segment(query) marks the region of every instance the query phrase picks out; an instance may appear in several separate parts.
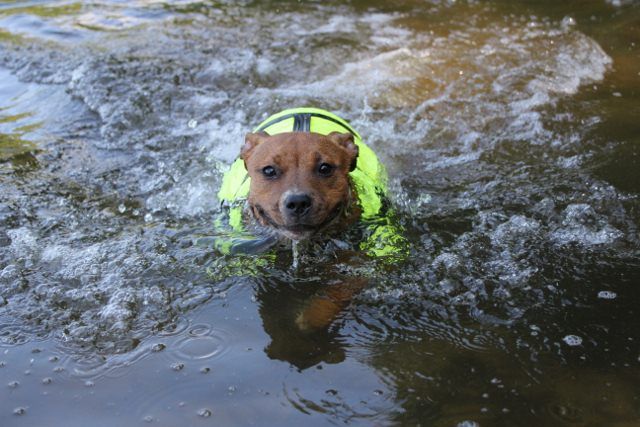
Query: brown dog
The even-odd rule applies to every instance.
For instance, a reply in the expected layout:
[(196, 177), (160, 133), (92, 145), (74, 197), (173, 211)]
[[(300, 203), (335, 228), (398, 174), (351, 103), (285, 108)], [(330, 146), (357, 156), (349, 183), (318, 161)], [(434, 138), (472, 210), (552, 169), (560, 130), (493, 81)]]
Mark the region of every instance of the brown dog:
[[(289, 239), (298, 240), (309, 238), (317, 233), (345, 226), (356, 220), (360, 212), (352, 202), (354, 190), (348, 175), (355, 167), (358, 154), (358, 149), (350, 133), (332, 133), (326, 136), (308, 132), (288, 132), (272, 136), (262, 133), (249, 133), (240, 153), (251, 180), (248, 202), (249, 212), (263, 226), (270, 227)], [(302, 330), (316, 330), (324, 328), (335, 318), (354, 293), (363, 286), (362, 280), (357, 280), (358, 286), (334, 286), (325, 296), (312, 298), (296, 319), (297, 326)]]
[(321, 231), (341, 225), (346, 225), (354, 221), (360, 213), (352, 203), (354, 189), (348, 175), (355, 168), (358, 155), (358, 148), (351, 133), (341, 133), (335, 132), (325, 135), (309, 132), (287, 132), (271, 136), (265, 133), (251, 133), (246, 136), (245, 143), (241, 150), (241, 155), (251, 180), (248, 203), (250, 213), (261, 225), (272, 228), (282, 235), (293, 240), (306, 239)]
[[(236, 230), (243, 230), (245, 225), (258, 225), (276, 233), (259, 233), (260, 238), (233, 243), (230, 250), (225, 243), (220, 247), (232, 253), (257, 254), (272, 247), (281, 239), (295, 241), (306, 240), (319, 235), (331, 237), (332, 233), (343, 230), (362, 216), (369, 221), (385, 211), (386, 171), (371, 148), (364, 144), (359, 134), (343, 119), (325, 110), (307, 107), (286, 110), (268, 117), (251, 133), (247, 134), (240, 156), (225, 175), (218, 196), (223, 205), (229, 206), (229, 224)], [(296, 318), (298, 328), (305, 331), (321, 329), (330, 324), (352, 297), (368, 283), (367, 278), (339, 274), (323, 289), (310, 298)], [(331, 239), (339, 250), (335, 252), (336, 259), (351, 265), (361, 262), (361, 256), (387, 256), (397, 251), (395, 228), (387, 221), (377, 221), (366, 226), (366, 239), (358, 243), (356, 251), (345, 249), (349, 245), (336, 239)]]

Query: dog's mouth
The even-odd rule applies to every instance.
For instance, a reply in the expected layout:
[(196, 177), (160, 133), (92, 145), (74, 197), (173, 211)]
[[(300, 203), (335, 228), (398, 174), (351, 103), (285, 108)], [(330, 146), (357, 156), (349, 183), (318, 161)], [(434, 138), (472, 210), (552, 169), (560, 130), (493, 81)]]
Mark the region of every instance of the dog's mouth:
[(259, 205), (255, 205), (253, 210), (255, 214), (259, 215), (268, 224), (275, 229), (284, 233), (288, 237), (296, 239), (308, 237), (325, 228), (343, 211), (343, 203), (338, 203), (336, 206), (322, 222), (317, 224), (310, 224), (303, 222), (296, 222), (289, 224), (279, 224), (271, 218), (271, 216)]

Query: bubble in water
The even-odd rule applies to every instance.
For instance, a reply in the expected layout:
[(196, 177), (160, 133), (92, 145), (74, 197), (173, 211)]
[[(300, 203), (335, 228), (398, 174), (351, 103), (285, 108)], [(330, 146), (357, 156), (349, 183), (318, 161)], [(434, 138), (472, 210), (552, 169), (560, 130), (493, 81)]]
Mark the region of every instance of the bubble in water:
[(563, 340), (567, 345), (572, 346), (578, 346), (582, 344), (582, 338), (576, 335), (568, 335), (563, 338)]
[(126, 209), (126, 206), (124, 204), (120, 204), (118, 207), (118, 211), (121, 213), (125, 213)]
[(611, 291), (600, 291), (598, 294), (598, 298), (605, 299), (614, 299), (618, 296), (617, 295), (615, 292)]
[(143, 418), (143, 419), (145, 422), (150, 423), (154, 421), (154, 418), (152, 416), (148, 415)]
[(42, 379), (42, 384), (47, 385), (52, 383), (52, 378), (48, 377)]
[(92, 381), (89, 380), (85, 381), (84, 385), (86, 386), (84, 387), (92, 387), (96, 384)]
[(16, 415), (24, 415), (26, 412), (26, 408), (24, 407), (17, 407), (19, 408), (15, 408), (13, 412), (15, 416)]
[(190, 119), (188, 123), (188, 126), (190, 129), (194, 129), (198, 125), (198, 121), (194, 119)]
[(155, 343), (151, 348), (152, 351), (154, 352), (158, 352), (163, 351), (166, 347), (166, 345), (161, 343)]
[(457, 424), (457, 427), (478, 427), (481, 425), (477, 423), (478, 422), (467, 420), (466, 420)]
[(19, 386), (19, 382), (17, 381), (12, 381), (8, 383), (8, 387), (13, 388), (17, 388)]
[(207, 418), (211, 416), (212, 415), (212, 411), (206, 408), (202, 408), (204, 409), (201, 409), (197, 412), (198, 416), (205, 418)]
[(175, 371), (181, 371), (185, 367), (184, 363), (174, 363), (171, 365), (171, 369), (172, 369)]
[(144, 220), (146, 222), (151, 222), (153, 219), (153, 215), (151, 213), (147, 213), (146, 215), (145, 213)]

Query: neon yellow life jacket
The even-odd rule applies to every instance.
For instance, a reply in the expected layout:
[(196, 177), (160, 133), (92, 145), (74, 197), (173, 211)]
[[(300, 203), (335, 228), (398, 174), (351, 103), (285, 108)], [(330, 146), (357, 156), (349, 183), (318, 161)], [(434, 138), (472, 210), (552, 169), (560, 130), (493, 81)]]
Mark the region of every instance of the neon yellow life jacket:
[[(287, 132), (312, 132), (324, 135), (334, 132), (351, 133), (359, 150), (356, 168), (349, 174), (357, 194), (363, 220), (375, 220), (380, 213), (383, 206), (383, 200), (387, 192), (387, 175), (386, 170), (372, 149), (363, 143), (361, 136), (345, 120), (330, 112), (316, 108), (297, 108), (285, 110), (271, 116), (258, 125), (253, 132), (265, 132), (271, 136)], [(242, 230), (242, 210), (248, 196), (250, 187), (250, 179), (242, 159), (238, 158), (224, 175), (218, 198), (223, 205), (229, 206), (229, 224), (236, 230)], [(379, 256), (397, 253), (399, 240), (403, 241), (402, 248), (405, 242), (398, 232), (397, 228), (384, 220), (385, 224), (378, 224), (366, 241), (361, 243), (359, 247), (374, 255)]]

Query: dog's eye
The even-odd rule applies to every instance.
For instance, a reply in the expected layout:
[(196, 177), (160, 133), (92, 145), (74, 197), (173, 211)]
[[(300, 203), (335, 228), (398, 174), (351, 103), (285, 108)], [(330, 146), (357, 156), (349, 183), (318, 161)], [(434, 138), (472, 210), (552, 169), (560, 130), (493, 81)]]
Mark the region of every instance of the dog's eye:
[(275, 177), (277, 173), (275, 168), (272, 166), (267, 166), (262, 169), (262, 172), (266, 177), (271, 178)]
[(335, 167), (331, 165), (326, 163), (321, 163), (318, 169), (318, 173), (323, 176), (328, 176), (333, 172), (334, 168)]

